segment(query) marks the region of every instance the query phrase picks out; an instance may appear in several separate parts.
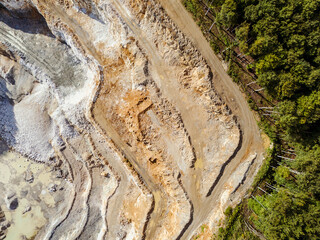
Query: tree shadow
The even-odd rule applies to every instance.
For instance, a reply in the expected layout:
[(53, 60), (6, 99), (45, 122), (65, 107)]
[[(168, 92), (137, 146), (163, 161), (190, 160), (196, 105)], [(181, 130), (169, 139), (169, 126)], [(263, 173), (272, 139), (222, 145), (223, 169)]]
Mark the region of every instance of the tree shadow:
[(0, 77), (0, 154), (1, 154), (9, 149), (8, 145), (9, 146), (14, 146), (16, 143), (15, 135), (18, 130), (14, 112), (14, 103), (10, 96), (7, 86), (7, 84), (11, 84), (4, 79)]

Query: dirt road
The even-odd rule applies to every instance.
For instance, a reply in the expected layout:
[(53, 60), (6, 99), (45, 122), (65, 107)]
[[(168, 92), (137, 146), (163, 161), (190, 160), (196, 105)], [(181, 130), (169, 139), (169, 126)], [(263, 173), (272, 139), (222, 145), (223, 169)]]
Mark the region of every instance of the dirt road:
[[(182, 183), (180, 187), (185, 190), (185, 194), (191, 203), (190, 220), (183, 229), (175, 230), (180, 232), (178, 239), (190, 239), (201, 224), (208, 219), (213, 210), (219, 205), (221, 196), (230, 177), (241, 163), (249, 158), (252, 153), (257, 153), (257, 160), (262, 159), (263, 146), (256, 121), (243, 95), (236, 84), (234, 84), (223, 68), (221, 63), (202, 34), (199, 28), (179, 0), (159, 0), (171, 19), (176, 23), (178, 27), (194, 44), (215, 74), (213, 86), (237, 118), (241, 129), (241, 136), (238, 147), (234, 147), (234, 151), (221, 167), (221, 172), (206, 195), (200, 194), (198, 183), (204, 178), (200, 170), (192, 167), (185, 171), (185, 175), (181, 177)], [(196, 159), (201, 159), (204, 155), (204, 146), (210, 141), (210, 136), (203, 136), (200, 130), (207, 130), (208, 122), (206, 116), (207, 110), (201, 101), (196, 102), (187, 91), (182, 91), (177, 94), (177, 89), (182, 89), (179, 85), (177, 76), (162, 54), (151, 35), (146, 35), (143, 28), (135, 21), (135, 17), (127, 12), (121, 1), (114, 0), (109, 2), (121, 18), (126, 26), (128, 26), (149, 58), (152, 77), (159, 87), (161, 92), (178, 110), (184, 123), (183, 127), (190, 136), (190, 143), (195, 149)], [(146, 226), (145, 233), (146, 239), (155, 239), (155, 233), (159, 227), (157, 223), (164, 218), (162, 210), (166, 208), (169, 197), (159, 185), (150, 176), (140, 163), (138, 158), (127, 143), (123, 140), (123, 136), (114, 128), (111, 122), (101, 110), (94, 112), (93, 121), (97, 124), (96, 128), (103, 130), (105, 135), (112, 140), (115, 146), (131, 164), (153, 196), (155, 208), (150, 215), (150, 219)], [(94, 44), (90, 41), (92, 37), (89, 30), (85, 28), (80, 20), (81, 14), (74, 16), (65, 12), (61, 6), (48, 4), (43, 0), (43, 5), (50, 10), (51, 14), (60, 18), (71, 30), (81, 44), (86, 53), (96, 60), (100, 66), (104, 66), (103, 59)], [(112, 166), (120, 175), (122, 180), (117, 191), (110, 200), (110, 205), (115, 209), (108, 212), (106, 217), (109, 222), (112, 227), (112, 221), (118, 222), (117, 210), (124, 200), (123, 193), (128, 189), (128, 179), (121, 163), (110, 160)], [(76, 205), (83, 206), (87, 203), (88, 196), (84, 194)], [(105, 235), (110, 238), (115, 238), (115, 231), (110, 227)], [(84, 225), (75, 230), (75, 235), (80, 233)], [(214, 132), (215, 128), (209, 125), (210, 131)], [(75, 167), (81, 161), (74, 161)], [(64, 222), (70, 224), (72, 218)], [(78, 191), (88, 192), (87, 188)], [(208, 145), (208, 149), (213, 150), (212, 146)], [(85, 177), (91, 175), (84, 172)], [(64, 230), (63, 225), (59, 229)]]
[(239, 88), (228, 75), (224, 69), (221, 62), (214, 53), (210, 45), (205, 38), (189, 12), (184, 7), (180, 0), (159, 0), (169, 16), (184, 34), (193, 42), (195, 46), (201, 53), (213, 71), (216, 71), (218, 77), (213, 84), (217, 91), (230, 108), (235, 116), (236, 114), (242, 133), (242, 142), (241, 147), (236, 155), (225, 168), (222, 176), (213, 190), (210, 196), (204, 199), (200, 199), (199, 204), (195, 205), (194, 215), (194, 219), (192, 223), (184, 233), (181, 239), (190, 239), (194, 232), (206, 218), (209, 212), (207, 208), (196, 208), (200, 206), (210, 206), (211, 209), (218, 200), (222, 192), (224, 184), (240, 163), (246, 159), (250, 153), (255, 152), (258, 154), (258, 159), (262, 160), (262, 155), (264, 151), (258, 127), (253, 114), (250, 109), (244, 96), (239, 89)]

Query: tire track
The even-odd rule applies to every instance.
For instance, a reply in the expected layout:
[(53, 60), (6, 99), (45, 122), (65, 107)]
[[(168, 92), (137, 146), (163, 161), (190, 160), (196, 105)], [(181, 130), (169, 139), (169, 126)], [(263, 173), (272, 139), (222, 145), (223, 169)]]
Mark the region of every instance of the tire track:
[[(86, 164), (81, 157), (77, 152), (74, 147), (67, 139), (63, 139), (66, 144), (67, 155), (66, 156), (72, 167), (74, 179), (73, 183), (76, 189), (76, 193), (74, 202), (72, 207), (67, 217), (61, 222), (56, 226), (50, 239), (60, 239), (63, 237), (69, 239), (75, 239), (79, 237), (83, 231), (88, 219), (88, 214), (89, 210), (88, 201), (89, 195), (91, 190), (92, 182), (91, 176), (88, 168)], [(70, 226), (74, 226), (73, 232), (71, 232)], [(78, 220), (78, 222), (75, 226), (75, 224)], [(68, 229), (68, 231), (65, 230)]]
[[(107, 119), (103, 119), (106, 123), (102, 129), (100, 125), (99, 128), (104, 130), (104, 134), (102, 134), (107, 136), (105, 137), (110, 137), (115, 145), (132, 165), (135, 170), (141, 178), (144, 183), (148, 189), (150, 189), (152, 193), (155, 192), (163, 192), (156, 184), (154, 184), (152, 180), (146, 172), (138, 163), (135, 156), (129, 149), (127, 145), (122, 141), (120, 136), (114, 129), (111, 124)], [(59, 9), (59, 7), (53, 4), (49, 5), (44, 2), (40, 2), (40, 8), (38, 5), (38, 9), (42, 8), (43, 5), (45, 8), (50, 9), (52, 14), (58, 17), (65, 23), (72, 28), (74, 33), (78, 36), (78, 40), (81, 42), (83, 47), (90, 53), (93, 58), (97, 60), (101, 67), (103, 66), (103, 62), (91, 42), (86, 39), (89, 39), (88, 35), (72, 18), (65, 16), (65, 13)], [(164, 207), (162, 203), (156, 204), (164, 210), (165, 205)], [(166, 196), (163, 193), (162, 196)], [(97, 121), (93, 118), (95, 122)]]
[[(215, 88), (236, 116), (241, 128), (242, 144), (238, 147), (240, 147), (229, 163), (224, 166), (223, 172), (219, 177), (217, 182), (215, 182), (209, 192), (207, 197), (199, 200), (199, 206), (195, 207), (195, 215), (193, 223), (189, 227), (183, 234), (183, 239), (190, 239), (194, 233), (207, 218), (210, 211), (217, 203), (223, 188), (229, 177), (235, 170), (238, 165), (248, 157), (250, 152), (257, 152), (260, 158), (262, 158), (263, 149), (258, 126), (254, 117), (246, 102), (245, 98), (235, 83), (233, 83), (231, 79), (223, 68), (221, 62), (213, 52), (210, 45), (204, 37), (201, 31), (194, 21), (191, 15), (185, 9), (180, 0), (159, 0), (162, 5), (170, 17), (184, 34), (187, 35), (206, 60), (210, 67), (216, 71), (218, 75), (218, 79), (213, 84)], [(200, 206), (207, 206), (201, 208)]]
[(26, 57), (31, 57), (31, 58), (36, 64), (39, 69), (47, 69), (52, 76), (49, 78), (55, 77), (56, 75), (56, 70), (52, 68), (50, 64), (44, 59), (41, 59), (29, 49), (24, 46), (26, 45), (22, 42), (23, 41), (16, 36), (15, 36), (6, 29), (5, 27), (1, 26), (2, 24), (1, 22), (0, 27), (0, 36), (4, 41), (1, 42), (7, 43), (9, 48), (14, 47), (21, 58), (25, 60)]
[[(153, 45), (149, 42), (147, 37), (144, 34), (140, 28), (135, 22), (134, 19), (130, 18), (129, 16), (118, 0), (110, 0), (115, 8), (116, 12), (118, 12), (124, 21), (134, 34), (137, 39), (138, 39), (139, 43), (142, 47), (146, 49), (148, 55), (151, 59), (152, 66), (153, 66), (155, 71), (160, 78), (160, 81), (156, 79), (155, 80), (157, 84), (164, 93), (163, 95), (167, 96), (169, 91), (168, 84), (162, 84), (163, 79), (170, 79), (163, 61), (158, 55), (157, 51)], [(158, 222), (161, 218), (161, 213), (160, 209), (164, 209), (163, 207), (159, 207), (158, 203), (155, 203), (155, 207), (154, 211), (150, 214), (150, 218), (149, 223), (152, 218), (152, 222)], [(154, 238), (155, 233), (157, 228), (156, 224), (149, 224), (145, 232), (146, 239), (150, 238), (150, 239)], [(156, 202), (160, 198), (154, 198)], [(191, 200), (189, 203), (192, 209)], [(187, 194), (185, 198), (189, 199)], [(173, 89), (170, 89), (172, 93)], [(173, 97), (176, 94), (172, 94)], [(158, 191), (152, 191), (155, 193)], [(164, 197), (163, 193), (161, 197)], [(174, 89), (175, 93), (176, 90)]]

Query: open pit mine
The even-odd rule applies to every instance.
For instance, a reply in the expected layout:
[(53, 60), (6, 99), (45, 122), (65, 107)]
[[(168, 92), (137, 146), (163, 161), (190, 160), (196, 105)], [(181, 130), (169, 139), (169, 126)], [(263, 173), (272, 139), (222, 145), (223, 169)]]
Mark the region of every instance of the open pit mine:
[(263, 158), (264, 147), (254, 116), (249, 109), (243, 95), (227, 75), (223, 65), (214, 54), (198, 28), (179, 0), (0, 0), (0, 235), (0, 239), (65, 239), (137, 239), (159, 240), (190, 239), (204, 229), (208, 232), (200, 238), (208, 239), (216, 232), (226, 207), (235, 205), (244, 197)]

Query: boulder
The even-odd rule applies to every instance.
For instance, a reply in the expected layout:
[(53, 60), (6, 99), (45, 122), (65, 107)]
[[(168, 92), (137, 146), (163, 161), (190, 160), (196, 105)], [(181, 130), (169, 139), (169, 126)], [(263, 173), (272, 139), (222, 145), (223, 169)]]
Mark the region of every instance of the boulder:
[(24, 178), (26, 182), (33, 183), (34, 179), (34, 176), (32, 171), (28, 170), (24, 173)]
[(27, 206), (23, 212), (23, 214), (27, 213), (27, 212), (31, 211), (31, 206), (29, 206), (31, 205)]
[(17, 209), (19, 205), (18, 198), (14, 197), (16, 198), (12, 198), (7, 201), (7, 206), (9, 210), (15, 210)]
[(57, 190), (57, 185), (53, 183), (51, 184), (50, 184), (48, 188), (49, 192), (56, 192)]

